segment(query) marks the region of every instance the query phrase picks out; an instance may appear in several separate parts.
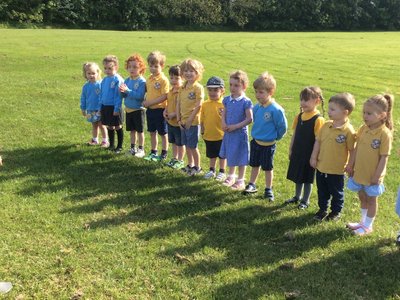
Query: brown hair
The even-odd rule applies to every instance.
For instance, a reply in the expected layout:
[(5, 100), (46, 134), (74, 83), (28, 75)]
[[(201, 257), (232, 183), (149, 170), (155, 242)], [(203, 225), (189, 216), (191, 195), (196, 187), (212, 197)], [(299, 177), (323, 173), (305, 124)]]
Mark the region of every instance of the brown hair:
[(323, 96), (322, 91), (319, 87), (313, 86), (308, 86), (310, 87), (305, 87), (300, 93), (300, 100), (303, 100), (307, 102), (309, 100), (314, 99), (319, 99), (321, 102), (322, 113), (324, 116), (324, 100)]
[(248, 87), (249, 81), (247, 73), (241, 70), (237, 70), (237, 71), (231, 73), (230, 75), (230, 79), (234, 79), (239, 80), (240, 83), (246, 88)]
[(142, 75), (145, 73), (146, 69), (146, 65), (144, 59), (138, 54), (132, 54), (132, 55), (128, 57), (128, 58), (125, 62), (125, 69), (129, 68), (128, 67), (129, 62), (137, 62), (137, 63), (139, 67), (139, 74)]
[(263, 89), (267, 91), (269, 93), (273, 93), (276, 89), (276, 82), (273, 76), (266, 71), (267, 72), (262, 73), (253, 83), (254, 90), (255, 89)]
[(196, 79), (197, 81), (201, 80), (203, 72), (204, 72), (204, 68), (203, 64), (199, 61), (194, 59), (188, 58), (189, 59), (185, 59), (181, 64), (180, 67), (182, 74), (185, 70), (189, 69), (193, 69), (196, 72), (198, 76)]
[(340, 93), (333, 96), (329, 99), (329, 103), (335, 103), (339, 105), (343, 108), (347, 110), (348, 110), (349, 114), (354, 110), (355, 106), (355, 99), (353, 95), (349, 93), (345, 92), (344, 93)]
[(157, 51), (152, 51), (147, 57), (147, 63), (150, 64), (155, 64), (159, 63), (162, 66), (164, 66), (166, 61), (166, 56), (162, 53), (160, 51), (156, 50)]
[(115, 64), (117, 66), (119, 65), (118, 58), (114, 55), (107, 55), (103, 60), (103, 64), (111, 63), (111, 62)]
[(96, 69), (97, 74), (98, 72), (98, 78), (96, 79), (100, 80), (101, 79), (101, 75), (102, 73), (100, 68), (98, 64), (94, 62), (86, 62), (85, 64), (84, 62), (82, 69), (83, 73), (83, 77), (86, 79), (87, 79), (86, 75), (86, 71), (90, 68)]

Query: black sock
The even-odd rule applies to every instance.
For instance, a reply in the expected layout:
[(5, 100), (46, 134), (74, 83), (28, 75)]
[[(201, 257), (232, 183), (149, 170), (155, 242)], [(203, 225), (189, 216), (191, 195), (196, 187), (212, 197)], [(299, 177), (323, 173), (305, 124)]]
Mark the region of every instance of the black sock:
[(219, 169), (220, 174), (221, 173), (225, 173), (225, 169), (221, 169), (223, 168)]
[(108, 133), (109, 141), (109, 147), (112, 148), (114, 147), (114, 138), (115, 134), (114, 129), (107, 129)]
[(161, 154), (162, 156), (166, 156), (167, 154), (167, 150), (162, 150)]
[(138, 146), (138, 149), (143, 150), (143, 146)]
[(215, 172), (215, 168), (214, 167), (210, 167), (209, 170), (213, 172)]
[(123, 142), (123, 129), (121, 128), (116, 130), (117, 136), (117, 142), (118, 140), (117, 148), (122, 148)]
[(151, 152), (152, 154), (157, 155), (157, 150), (153, 150), (152, 148)]
[(136, 145), (131, 143), (131, 149), (135, 149)]

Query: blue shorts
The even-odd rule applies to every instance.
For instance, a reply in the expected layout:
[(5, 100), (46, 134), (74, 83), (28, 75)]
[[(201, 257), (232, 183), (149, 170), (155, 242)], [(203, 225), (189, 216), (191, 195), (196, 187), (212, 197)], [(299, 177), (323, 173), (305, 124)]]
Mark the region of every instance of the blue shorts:
[(249, 165), (252, 167), (261, 167), (263, 171), (269, 171), (273, 170), (273, 163), (276, 146), (276, 144), (275, 144), (268, 146), (264, 146), (259, 144), (253, 139), (250, 144), (250, 158)]
[(369, 196), (372, 197), (376, 197), (382, 195), (385, 190), (385, 188), (383, 184), (375, 185), (368, 185), (370, 186), (360, 184), (354, 181), (352, 177), (348, 178), (347, 187), (350, 191), (358, 192), (362, 190)]
[(95, 110), (87, 110), (86, 112), (87, 120), (88, 122), (93, 123), (99, 122), (101, 120), (101, 116), (99, 111)]
[(182, 144), (186, 146), (191, 149), (193, 149), (197, 148), (198, 144), (200, 128), (200, 125), (194, 125), (196, 126), (192, 126), (188, 129), (182, 129), (181, 127), (181, 132)]
[(164, 108), (157, 108), (155, 109), (147, 109), (146, 111), (147, 123), (147, 130), (150, 132), (158, 132), (159, 135), (163, 135), (167, 134), (168, 130), (167, 127), (167, 123), (163, 115)]
[(178, 126), (173, 126), (169, 124), (168, 125), (168, 142), (177, 146), (182, 146), (181, 131), (180, 127)]
[(396, 203), (396, 208), (395, 210), (398, 216), (400, 217), (400, 189), (399, 187), (398, 191)]

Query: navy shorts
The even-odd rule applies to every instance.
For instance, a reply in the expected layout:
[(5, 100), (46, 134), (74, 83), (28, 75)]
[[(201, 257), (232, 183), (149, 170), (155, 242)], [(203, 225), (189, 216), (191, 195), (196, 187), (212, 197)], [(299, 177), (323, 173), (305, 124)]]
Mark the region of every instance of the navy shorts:
[(221, 149), (222, 140), (216, 141), (210, 141), (204, 140), (206, 147), (206, 157), (209, 158), (215, 158), (219, 157), (220, 147)]
[(145, 120), (145, 114), (144, 110), (135, 110), (135, 111), (127, 113), (126, 114), (126, 121), (125, 119), (126, 125), (126, 131), (135, 131), (140, 133), (144, 132), (143, 131)]
[(268, 146), (264, 146), (260, 145), (253, 139), (250, 144), (250, 160), (249, 165), (252, 167), (261, 167), (263, 171), (269, 171), (273, 170), (273, 163), (276, 146), (276, 144), (275, 144)]
[(168, 125), (168, 142), (177, 146), (182, 146), (181, 134), (181, 130), (179, 126), (173, 126), (169, 124)]
[(118, 115), (116, 116), (113, 115), (114, 111), (114, 105), (108, 106), (103, 105), (101, 109), (101, 121), (103, 125), (110, 126), (110, 127), (115, 126), (119, 126), (123, 124), (123, 115), (121, 111), (122, 110), (120, 110)]
[(150, 132), (158, 132), (159, 135), (163, 135), (167, 134), (168, 130), (167, 127), (167, 123), (163, 115), (164, 108), (157, 108), (155, 109), (147, 109), (146, 113), (147, 121), (147, 130)]

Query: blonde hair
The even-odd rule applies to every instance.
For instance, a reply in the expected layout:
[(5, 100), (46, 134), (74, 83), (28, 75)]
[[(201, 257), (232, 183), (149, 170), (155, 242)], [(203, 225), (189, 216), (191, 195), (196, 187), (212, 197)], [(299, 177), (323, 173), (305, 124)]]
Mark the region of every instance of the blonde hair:
[(263, 72), (254, 82), (253, 85), (254, 89), (261, 89), (265, 90), (269, 93), (273, 94), (276, 88), (276, 82), (273, 76), (266, 71), (267, 72)]
[(159, 63), (162, 66), (164, 66), (166, 61), (166, 56), (162, 53), (160, 51), (156, 50), (157, 51), (152, 51), (147, 57), (147, 61), (149, 65), (151, 64), (155, 64)]
[(353, 95), (349, 93), (345, 92), (344, 93), (340, 93), (333, 96), (329, 99), (329, 103), (335, 103), (348, 111), (350, 115), (353, 110), (354, 110), (355, 106), (355, 99)]
[(392, 113), (394, 101), (394, 96), (390, 94), (379, 94), (374, 96), (373, 96), (367, 100), (364, 104), (365, 105), (371, 105), (378, 109), (380, 113), (381, 112), (386, 112), (386, 117), (384, 121), (384, 125), (391, 130), (393, 130)]
[(249, 81), (247, 73), (241, 70), (237, 70), (237, 71), (231, 73), (229, 78), (239, 80), (240, 83), (246, 88), (248, 87)]
[(305, 87), (300, 93), (300, 100), (303, 100), (307, 102), (307, 101), (312, 99), (314, 100), (319, 99), (321, 103), (322, 113), (324, 116), (324, 100), (323, 96), (322, 91), (319, 87), (313, 86), (308, 86), (310, 87)]
[(83, 77), (87, 80), (89, 79), (86, 77), (86, 73), (88, 69), (95, 69), (98, 75), (96, 79), (99, 80), (101, 79), (101, 70), (97, 63), (93, 62), (85, 62), (83, 65), (82, 69), (83, 71)]
[(139, 68), (139, 74), (142, 75), (145, 73), (146, 69), (146, 65), (144, 59), (138, 54), (132, 54), (132, 55), (128, 57), (128, 58), (125, 62), (125, 69), (129, 68), (128, 67), (129, 62), (135, 62), (138, 64)]
[(181, 72), (183, 74), (185, 70), (192, 69), (197, 73), (197, 77), (196, 80), (198, 80), (198, 81), (202, 79), (202, 75), (204, 71), (204, 67), (202, 63), (199, 61), (194, 59), (188, 58), (183, 61), (180, 66)]
[(107, 55), (103, 60), (103, 65), (109, 63), (113, 63), (116, 65), (114, 66), (119, 66), (118, 58), (114, 55)]

